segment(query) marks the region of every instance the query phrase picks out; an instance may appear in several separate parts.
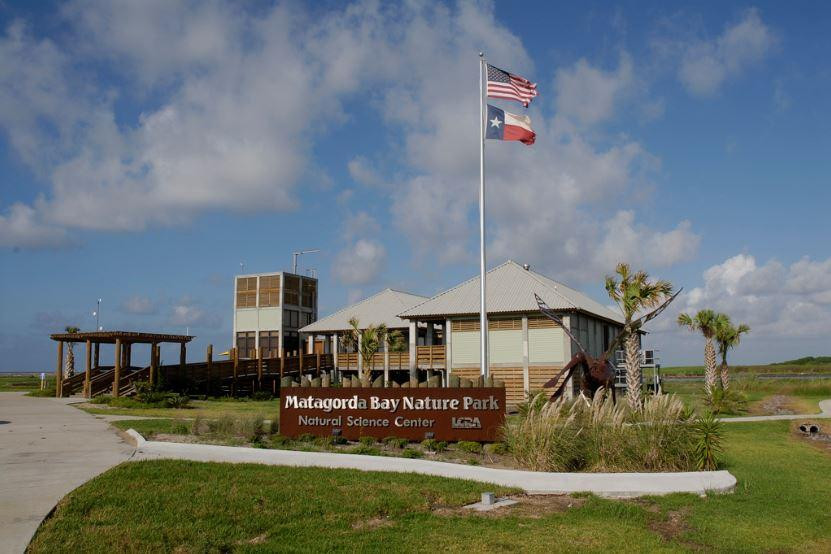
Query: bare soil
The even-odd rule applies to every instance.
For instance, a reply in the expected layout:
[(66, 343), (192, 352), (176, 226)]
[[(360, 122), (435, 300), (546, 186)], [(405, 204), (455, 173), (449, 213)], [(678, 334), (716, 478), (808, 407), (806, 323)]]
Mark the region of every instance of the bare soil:
[(785, 395), (772, 395), (762, 400), (751, 410), (754, 415), (789, 415), (797, 413), (795, 410), (794, 399)]

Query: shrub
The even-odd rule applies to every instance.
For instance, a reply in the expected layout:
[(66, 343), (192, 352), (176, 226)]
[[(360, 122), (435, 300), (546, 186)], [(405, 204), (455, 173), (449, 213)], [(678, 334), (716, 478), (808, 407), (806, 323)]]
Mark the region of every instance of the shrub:
[(371, 446), (375, 445), (376, 441), (377, 440), (373, 437), (369, 436), (361, 436), (359, 439), (359, 443), (364, 446)]
[(716, 419), (712, 413), (710, 413), (697, 419), (693, 425), (693, 429), (695, 438), (695, 461), (698, 469), (708, 471), (717, 469), (720, 465), (723, 454), (722, 443), (722, 424)]
[(315, 440), (315, 436), (309, 433), (304, 433), (297, 437), (297, 441), (307, 443), (313, 442)]
[(747, 411), (747, 399), (745, 395), (733, 389), (724, 390), (719, 387), (713, 390), (711, 395), (705, 395), (703, 400), (705, 405), (713, 414), (739, 414)]
[(484, 450), (486, 454), (491, 455), (503, 455), (508, 453), (507, 447), (504, 443), (500, 442), (492, 443), (484, 445)]
[(191, 430), (191, 426), (184, 420), (177, 420), (172, 424), (171, 429), (171, 434), (176, 434), (185, 435), (190, 434)]
[(409, 443), (408, 439), (393, 436), (389, 436), (384, 438), (382, 442), (388, 446), (393, 448), (397, 448), (401, 449), (406, 447)]
[(581, 397), (572, 401), (562, 399), (528, 410), (525, 416), (510, 421), (502, 428), (505, 444), (520, 466), (535, 470), (552, 471), (672, 471), (697, 469), (695, 447), (694, 420), (681, 401), (672, 395), (660, 395), (647, 398), (641, 410), (631, 411), (626, 403), (613, 404), (601, 391), (591, 401)]
[(289, 446), (292, 442), (290, 438), (282, 435), (275, 434), (270, 437), (270, 443), (272, 447), (282, 447)]
[(181, 409), (187, 407), (191, 399), (188, 396), (176, 393), (166, 393), (163, 400), (164, 406), (168, 408)]
[(109, 395), (100, 395), (90, 399), (89, 402), (93, 404), (101, 404), (106, 405), (110, 403), (113, 398)]
[(438, 441), (434, 439), (426, 439), (421, 442), (421, 446), (425, 449), (434, 452), (444, 452), (447, 448), (447, 443), (444, 441)]
[(235, 426), (235, 421), (233, 417), (227, 414), (223, 414), (218, 418), (208, 422), (208, 431), (213, 434), (229, 436), (234, 434)]
[(204, 433), (207, 427), (207, 424), (201, 416), (197, 415), (191, 422), (191, 434), (198, 436)]
[(243, 437), (249, 441), (260, 441), (265, 434), (264, 419), (262, 415), (255, 415), (253, 416), (244, 416), (236, 419), (234, 429), (236, 435)]
[(410, 447), (406, 447), (401, 453), (401, 456), (405, 458), (410, 458), (414, 459), (423, 457), (423, 453), (420, 451)]
[(381, 454), (380, 450), (376, 447), (363, 444), (359, 444), (348, 450), (348, 453), (353, 454), (368, 455), (377, 456)]
[(274, 397), (270, 391), (257, 391), (252, 394), (252, 400), (257, 401), (265, 401), (270, 400)]
[(456, 444), (456, 448), (461, 451), (464, 452), (476, 454), (480, 454), (482, 451), (482, 446), (480, 443), (472, 441), (458, 441)]

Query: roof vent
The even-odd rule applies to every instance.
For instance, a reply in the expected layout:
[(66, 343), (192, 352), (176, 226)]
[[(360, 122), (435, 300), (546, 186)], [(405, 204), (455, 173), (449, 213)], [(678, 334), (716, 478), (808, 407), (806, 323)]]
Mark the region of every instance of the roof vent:
[(527, 271), (530, 270), (530, 265), (526, 263), (525, 263), (523, 264), (522, 265), (523, 269)]

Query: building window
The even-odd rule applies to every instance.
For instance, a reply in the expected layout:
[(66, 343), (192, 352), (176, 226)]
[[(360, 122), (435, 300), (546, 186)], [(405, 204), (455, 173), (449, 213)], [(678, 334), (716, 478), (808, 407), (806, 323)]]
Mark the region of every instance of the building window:
[(236, 346), (239, 359), (240, 358), (251, 358), (255, 357), (255, 348), (256, 332), (238, 332), (237, 335)]
[(300, 327), (299, 322), (299, 318), (300, 312), (296, 310), (283, 310), (283, 323), (284, 327), (296, 328)]
[(280, 275), (272, 275), (268, 276), (261, 276), (259, 279), (259, 307), (276, 307), (280, 306)]
[(236, 308), (249, 308), (256, 307), (257, 281), (257, 277), (237, 277), (237, 287)]
[(295, 275), (285, 274), (284, 277), (284, 303), (291, 305), (299, 305), (300, 297), (299, 299), (300, 291), (300, 277)]
[(303, 279), (302, 294), (302, 307), (311, 308), (316, 308), (317, 289), (317, 284), (315, 280)]
[(270, 358), (274, 358), (279, 357), (279, 339), (280, 331), (260, 331), (259, 346), (263, 353), (263, 357)]
[(308, 325), (314, 322), (315, 321), (314, 314), (305, 312), (301, 314), (301, 327)]

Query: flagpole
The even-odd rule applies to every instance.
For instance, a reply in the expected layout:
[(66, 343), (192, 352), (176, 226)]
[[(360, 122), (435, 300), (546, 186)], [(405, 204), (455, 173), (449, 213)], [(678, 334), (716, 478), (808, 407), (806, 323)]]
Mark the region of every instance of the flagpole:
[(483, 80), (483, 74), (486, 68), (483, 52), (480, 52), (479, 76), (480, 96), (480, 133), (479, 137), (480, 147), (480, 197), (479, 216), (480, 238), (480, 349), (481, 375), (486, 378), (489, 374), (488, 355), (488, 332), (486, 302), (486, 282), (485, 221), (485, 180), (484, 167), (485, 111)]

